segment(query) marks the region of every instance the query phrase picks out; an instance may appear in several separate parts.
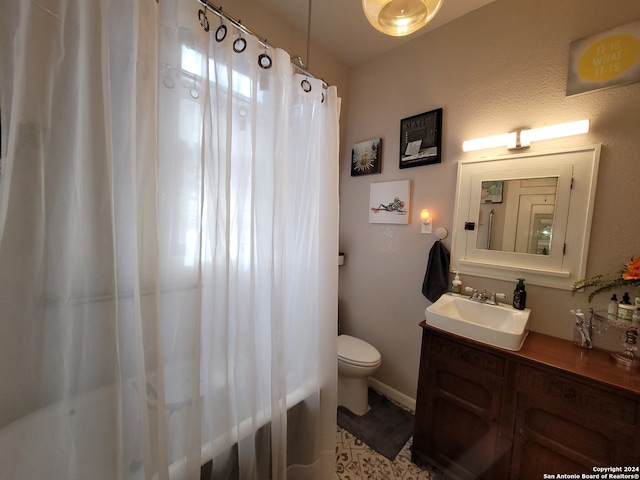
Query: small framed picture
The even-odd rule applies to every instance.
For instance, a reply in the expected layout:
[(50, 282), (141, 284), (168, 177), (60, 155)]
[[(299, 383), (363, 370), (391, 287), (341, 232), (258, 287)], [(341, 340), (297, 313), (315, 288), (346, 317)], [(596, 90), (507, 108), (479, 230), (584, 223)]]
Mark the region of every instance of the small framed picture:
[(409, 224), (410, 200), (410, 180), (401, 180), (388, 182), (374, 183), (370, 184), (369, 223), (404, 224)]
[(374, 139), (354, 144), (352, 148), (351, 171), (351, 176), (357, 176), (377, 173), (381, 173), (381, 158), (382, 154), (380, 138)]
[(400, 120), (400, 151), (399, 168), (406, 168), (437, 163), (441, 163), (441, 144), (442, 116), (443, 108), (430, 111)]
[(482, 181), (481, 186), (481, 203), (502, 203), (503, 191), (503, 181)]

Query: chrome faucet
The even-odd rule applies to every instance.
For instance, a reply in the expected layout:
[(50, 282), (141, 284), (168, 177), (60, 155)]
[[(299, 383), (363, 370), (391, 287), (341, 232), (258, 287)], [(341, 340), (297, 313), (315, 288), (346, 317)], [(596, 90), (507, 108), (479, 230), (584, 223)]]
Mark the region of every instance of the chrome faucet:
[(506, 295), (503, 293), (492, 293), (488, 296), (485, 289), (481, 294), (478, 290), (471, 287), (465, 287), (465, 292), (471, 292), (470, 300), (480, 303), (485, 303), (491, 305), (499, 305), (498, 298), (502, 299), (506, 299)]
[(504, 300), (507, 298), (505, 293), (492, 293), (489, 299), (486, 300), (486, 303), (492, 305), (499, 305), (498, 298)]
[(589, 308), (589, 316), (585, 317), (584, 313), (579, 309), (573, 310), (572, 308), (571, 312), (576, 318), (575, 332), (574, 339), (574, 344), (581, 347), (591, 349), (593, 345), (592, 341), (593, 333), (593, 317), (594, 313), (593, 308)]
[(465, 292), (469, 292), (471, 293), (470, 298), (471, 301), (481, 302), (481, 294), (479, 294), (477, 289), (470, 287), (465, 287)]
[[(486, 303), (487, 299), (486, 290), (482, 290), (484, 291), (481, 293), (476, 292), (476, 297), (475, 301), (479, 302), (480, 303)], [(472, 300), (474, 300), (473, 297)]]

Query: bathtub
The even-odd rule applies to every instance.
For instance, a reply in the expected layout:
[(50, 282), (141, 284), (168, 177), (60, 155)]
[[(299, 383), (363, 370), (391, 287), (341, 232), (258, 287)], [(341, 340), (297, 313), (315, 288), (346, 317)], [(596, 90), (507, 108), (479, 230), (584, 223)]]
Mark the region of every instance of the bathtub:
[[(50, 405), (21, 418), (0, 430), (0, 477), (7, 480), (27, 480), (81, 478), (92, 478), (103, 480), (113, 480), (118, 477), (117, 464), (129, 464), (135, 467), (138, 453), (135, 444), (125, 445), (130, 458), (124, 458), (119, 462), (115, 442), (99, 442), (95, 439), (115, 438), (117, 425), (117, 403), (112, 400), (118, 395), (114, 386), (100, 388), (74, 399)], [(123, 478), (144, 478), (141, 469), (131, 468), (130, 475), (123, 475)], [(69, 456), (79, 459), (74, 470), (69, 470)], [(125, 399), (127, 395), (134, 401), (133, 391), (126, 392), (134, 387), (131, 383), (125, 388)], [(67, 430), (59, 428), (67, 421), (69, 426)], [(71, 442), (72, 438), (78, 438), (78, 442)], [(56, 436), (56, 432), (65, 432)]]
[[(135, 412), (137, 386), (133, 380), (118, 389), (113, 386), (102, 387), (73, 399), (47, 406), (19, 419), (0, 430), (0, 477), (4, 480), (45, 480), (88, 479), (94, 480), (145, 479), (140, 448), (136, 439), (125, 440), (121, 455), (118, 451), (117, 441), (100, 441), (101, 439), (118, 438), (118, 398), (122, 400), (123, 412)], [(254, 421), (248, 418), (234, 431), (240, 433), (227, 433), (201, 447), (201, 461), (202, 465), (229, 448), (256, 426)], [(287, 396), (286, 404), (288, 409), (301, 402), (317, 389), (315, 382), (308, 382)], [(169, 467), (170, 480), (186, 480), (186, 458), (178, 457)], [(185, 401), (177, 401), (170, 406), (170, 393), (166, 400), (168, 417), (185, 405)], [(123, 414), (123, 425), (137, 425), (138, 419)], [(267, 416), (257, 415), (266, 419), (263, 423), (269, 421)]]

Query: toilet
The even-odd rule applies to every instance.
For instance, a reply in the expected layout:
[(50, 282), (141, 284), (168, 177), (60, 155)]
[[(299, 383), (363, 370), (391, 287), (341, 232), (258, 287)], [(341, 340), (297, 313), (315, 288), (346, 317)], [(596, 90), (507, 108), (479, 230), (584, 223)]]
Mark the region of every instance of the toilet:
[(357, 415), (364, 415), (368, 410), (368, 377), (378, 369), (381, 363), (381, 355), (377, 349), (365, 341), (342, 333), (338, 338), (338, 405), (345, 407)]

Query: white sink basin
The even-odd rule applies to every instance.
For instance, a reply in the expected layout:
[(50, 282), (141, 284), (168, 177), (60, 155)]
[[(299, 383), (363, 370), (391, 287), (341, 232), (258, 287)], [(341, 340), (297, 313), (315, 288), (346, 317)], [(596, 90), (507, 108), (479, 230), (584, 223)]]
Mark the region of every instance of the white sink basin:
[(507, 305), (501, 304), (497, 306), (475, 302), (464, 296), (455, 296), (447, 292), (425, 310), (426, 323), (442, 330), (493, 346), (515, 351), (520, 350), (528, 333), (530, 309), (519, 310)]

